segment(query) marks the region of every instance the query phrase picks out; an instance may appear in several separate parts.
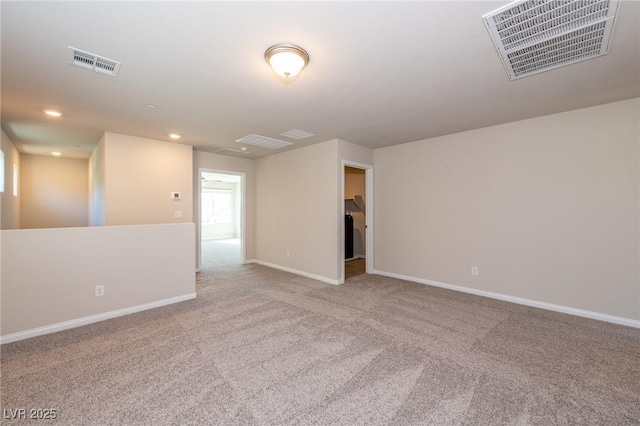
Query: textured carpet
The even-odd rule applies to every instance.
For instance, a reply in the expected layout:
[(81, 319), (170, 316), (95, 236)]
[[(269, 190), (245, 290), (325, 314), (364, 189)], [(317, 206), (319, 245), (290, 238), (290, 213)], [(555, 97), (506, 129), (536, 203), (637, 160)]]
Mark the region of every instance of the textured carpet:
[(241, 261), (241, 247), (239, 238), (232, 238), (228, 239), (202, 240), (201, 245), (201, 270), (212, 269), (218, 269), (235, 268)]
[(46, 336), (1, 346), (2, 364), (1, 402), (4, 409), (54, 408), (58, 411), (56, 423), (71, 425), (117, 424), (324, 425), (434, 424), (453, 425), (565, 425), (569, 424), (640, 425), (640, 330), (583, 319), (378, 276), (360, 275), (338, 287), (257, 265), (237, 265), (220, 271), (208, 270), (198, 274), (197, 299)]

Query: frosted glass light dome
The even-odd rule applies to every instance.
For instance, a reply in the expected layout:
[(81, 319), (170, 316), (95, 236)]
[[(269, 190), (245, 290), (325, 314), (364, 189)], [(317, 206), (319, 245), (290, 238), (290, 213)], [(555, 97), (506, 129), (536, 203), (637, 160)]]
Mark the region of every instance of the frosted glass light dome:
[(295, 77), (308, 64), (309, 56), (305, 50), (297, 46), (291, 45), (283, 44), (270, 47), (265, 53), (265, 59), (277, 74), (286, 78)]

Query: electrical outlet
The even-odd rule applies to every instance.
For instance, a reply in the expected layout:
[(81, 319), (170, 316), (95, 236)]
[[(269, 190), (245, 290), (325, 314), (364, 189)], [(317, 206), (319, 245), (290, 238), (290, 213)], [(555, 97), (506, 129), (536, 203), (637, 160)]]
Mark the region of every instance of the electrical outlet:
[(471, 269), (471, 275), (475, 275), (475, 276), (479, 275), (478, 268), (477, 266), (472, 266)]
[(100, 297), (104, 296), (105, 288), (105, 286), (103, 285), (99, 285), (95, 286), (95, 297)]

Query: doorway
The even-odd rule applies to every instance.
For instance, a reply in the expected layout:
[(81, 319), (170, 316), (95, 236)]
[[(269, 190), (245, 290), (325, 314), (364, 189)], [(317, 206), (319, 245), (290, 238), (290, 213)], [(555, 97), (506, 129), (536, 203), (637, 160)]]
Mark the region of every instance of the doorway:
[(244, 173), (206, 169), (199, 169), (199, 200), (198, 217), (199, 263), (198, 270), (219, 269), (241, 264), (245, 262), (244, 240), (245, 230)]
[(373, 182), (373, 166), (343, 160), (343, 214), (344, 219), (342, 228), (344, 245), (343, 255), (341, 260), (344, 266), (342, 273), (342, 282), (363, 274), (373, 272), (373, 255), (372, 216), (373, 194), (372, 190)]

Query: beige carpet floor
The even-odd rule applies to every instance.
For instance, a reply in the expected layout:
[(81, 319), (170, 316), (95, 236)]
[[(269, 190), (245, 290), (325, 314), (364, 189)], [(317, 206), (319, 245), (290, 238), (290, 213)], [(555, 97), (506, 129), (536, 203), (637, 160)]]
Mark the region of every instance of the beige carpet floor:
[(197, 299), (46, 336), (1, 346), (1, 401), (3, 409), (56, 408), (57, 420), (38, 424), (93, 425), (187, 425), (383, 425), (497, 425), (640, 425), (640, 330), (563, 315), (383, 277), (364, 274), (351, 278), (344, 286), (334, 286), (257, 265), (238, 265), (221, 270), (211, 269), (198, 274)]
[(235, 268), (241, 261), (241, 247), (239, 238), (231, 238), (227, 239), (201, 240), (201, 270)]

